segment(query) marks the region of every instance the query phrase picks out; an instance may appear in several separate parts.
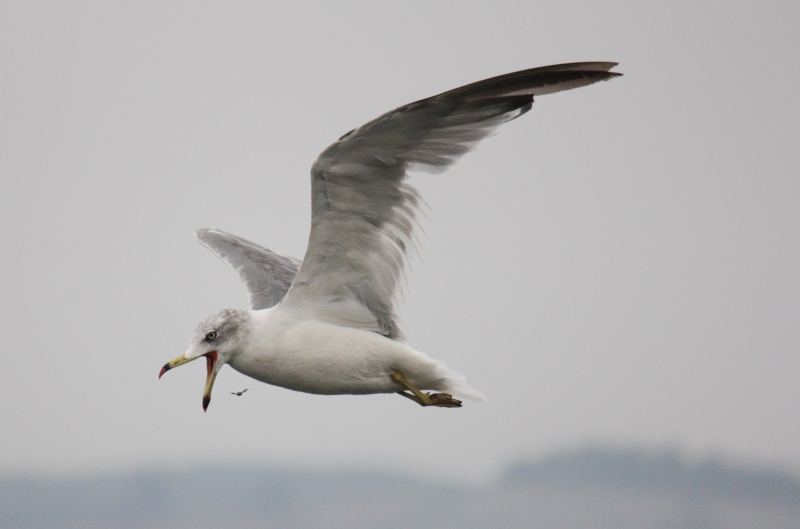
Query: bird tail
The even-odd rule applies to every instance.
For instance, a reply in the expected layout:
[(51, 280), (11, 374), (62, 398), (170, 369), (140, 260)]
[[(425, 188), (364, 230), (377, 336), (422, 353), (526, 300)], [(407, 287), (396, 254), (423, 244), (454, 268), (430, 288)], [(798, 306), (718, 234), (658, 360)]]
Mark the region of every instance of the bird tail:
[(453, 394), (454, 396), (477, 402), (481, 402), (487, 400), (484, 394), (467, 383), (465, 377), (459, 373), (455, 373), (451, 371), (447, 385), (447, 391)]

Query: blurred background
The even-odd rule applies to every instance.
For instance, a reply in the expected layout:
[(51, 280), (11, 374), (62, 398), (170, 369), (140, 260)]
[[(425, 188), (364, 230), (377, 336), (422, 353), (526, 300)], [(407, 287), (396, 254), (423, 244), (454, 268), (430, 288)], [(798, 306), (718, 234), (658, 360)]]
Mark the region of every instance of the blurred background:
[[(592, 513), (589, 520), (657, 527), (730, 527), (755, 522), (736, 512), (764, 512), (773, 527), (797, 527), (800, 466), (800, 205), (799, 5), (782, 2), (406, 2), (264, 3), (240, 2), (10, 2), (0, 3), (0, 232), (4, 246), (0, 316), (5, 324), (0, 414), (0, 527), (76, 527), (250, 527), (338, 527), (335, 515), (311, 522), (298, 514), (323, 504), (344, 510), (341, 526), (408, 526), (406, 514), (387, 522), (387, 513), (415, 513), (414, 525), (444, 527), (504, 521), (506, 527), (576, 527), (576, 512)], [(462, 372), (489, 400), (457, 410), (422, 409), (396, 396), (320, 397), (269, 387), (225, 368), (218, 378), (209, 412), (200, 408), (205, 368), (199, 361), (156, 380), (161, 365), (184, 351), (196, 323), (222, 307), (247, 307), (245, 291), (232, 271), (194, 241), (193, 229), (220, 228), (301, 259), (311, 218), (308, 170), (319, 152), (345, 132), (397, 106), (490, 76), (542, 65), (587, 60), (619, 61), (624, 78), (538, 99), (530, 113), (506, 126), (443, 176), (412, 176), (430, 206), (401, 306), (402, 326), (410, 344)], [(361, 519), (347, 498), (376, 515)]]

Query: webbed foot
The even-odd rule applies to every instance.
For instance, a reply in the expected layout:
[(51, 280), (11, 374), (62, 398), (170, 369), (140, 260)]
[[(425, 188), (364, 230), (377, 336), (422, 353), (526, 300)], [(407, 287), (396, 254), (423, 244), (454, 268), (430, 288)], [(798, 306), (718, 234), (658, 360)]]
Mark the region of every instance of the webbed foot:
[(392, 379), (406, 387), (411, 393), (404, 391), (398, 391), (397, 393), (416, 402), (423, 407), (432, 406), (454, 408), (462, 406), (462, 402), (449, 394), (443, 393), (426, 393), (421, 391), (410, 383), (403, 374), (398, 371), (393, 371), (391, 374)]

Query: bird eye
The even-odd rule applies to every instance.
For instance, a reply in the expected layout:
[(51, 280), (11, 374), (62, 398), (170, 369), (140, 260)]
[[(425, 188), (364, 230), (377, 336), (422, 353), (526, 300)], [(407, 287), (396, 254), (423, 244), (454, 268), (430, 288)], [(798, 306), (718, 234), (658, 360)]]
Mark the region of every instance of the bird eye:
[(205, 340), (210, 342), (215, 340), (216, 339), (218, 334), (217, 331), (214, 330), (209, 332), (205, 335)]

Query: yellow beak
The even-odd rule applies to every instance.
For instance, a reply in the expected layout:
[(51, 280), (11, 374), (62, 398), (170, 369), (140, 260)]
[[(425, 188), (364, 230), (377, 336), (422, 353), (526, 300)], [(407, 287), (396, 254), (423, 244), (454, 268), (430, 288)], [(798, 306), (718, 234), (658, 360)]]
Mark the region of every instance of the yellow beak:
[[(203, 409), (206, 411), (211, 399), (211, 394), (216, 375), (215, 365), (218, 356), (216, 351), (212, 351), (200, 356), (206, 357), (207, 365), (207, 376), (206, 383), (203, 395)], [(195, 357), (187, 359), (183, 354), (166, 363), (162, 368), (159, 375), (159, 379), (167, 371), (196, 359), (200, 357)]]

